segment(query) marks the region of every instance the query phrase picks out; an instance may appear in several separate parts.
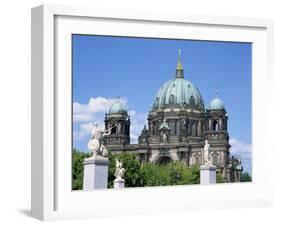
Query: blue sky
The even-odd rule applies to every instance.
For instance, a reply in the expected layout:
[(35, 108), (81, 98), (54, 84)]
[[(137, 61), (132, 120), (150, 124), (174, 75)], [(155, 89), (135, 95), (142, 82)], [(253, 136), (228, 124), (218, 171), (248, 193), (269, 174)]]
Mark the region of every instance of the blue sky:
[(204, 99), (206, 108), (215, 96), (215, 91), (218, 90), (218, 95), (223, 101), (229, 116), (228, 126), (232, 153), (241, 157), (246, 170), (251, 172), (251, 145), (252, 141), (251, 132), (251, 111), (252, 107), (251, 96), (251, 43), (218, 42), (182, 40), (152, 39), (78, 35), (73, 35), (73, 119), (73, 146), (83, 151), (87, 151), (87, 145), (92, 123), (97, 122), (102, 126), (105, 113), (118, 95), (127, 108), (132, 118), (132, 140), (135, 141), (146, 120), (147, 114), (157, 91), (164, 82), (173, 78), (177, 61), (178, 49), (181, 48), (181, 57), (186, 79), (191, 81), (200, 91)]

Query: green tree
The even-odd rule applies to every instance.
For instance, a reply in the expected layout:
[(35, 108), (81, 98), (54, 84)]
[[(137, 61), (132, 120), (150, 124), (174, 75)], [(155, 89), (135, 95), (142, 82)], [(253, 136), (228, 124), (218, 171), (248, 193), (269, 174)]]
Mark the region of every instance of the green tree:
[(199, 184), (200, 182), (200, 170), (198, 165), (194, 165), (196, 166), (192, 166), (190, 167), (191, 173), (191, 183), (194, 184)]
[(170, 183), (170, 179), (168, 174), (165, 170), (163, 166), (155, 164), (150, 163), (146, 163), (141, 166), (140, 175), (140, 182), (141, 186), (160, 186), (169, 185)]
[(191, 180), (192, 171), (188, 168), (181, 162), (174, 162), (170, 163), (165, 166), (164, 165), (164, 169), (167, 173), (169, 177), (169, 184), (172, 185), (179, 185), (190, 184), (192, 183)]
[(114, 174), (115, 172), (115, 161), (116, 155), (114, 155), (109, 151), (108, 157), (109, 161), (108, 176), (108, 188), (113, 188), (113, 182), (115, 178)]
[(243, 172), (245, 173), (242, 173), (241, 181), (244, 182), (251, 182), (252, 181), (252, 177), (251, 176), (248, 172)]
[(73, 149), (72, 154), (72, 189), (75, 190), (81, 190), (83, 187), (83, 163), (84, 159), (90, 156), (90, 154), (79, 151), (77, 149)]
[(221, 172), (217, 172), (216, 177), (216, 183), (223, 183), (223, 180)]
[(147, 163), (142, 165), (140, 174), (141, 178), (141, 185), (144, 186), (157, 186), (174, 185), (197, 184), (199, 183), (200, 177), (199, 167), (195, 166), (194, 166), (190, 168), (186, 167), (186, 165), (181, 162), (173, 162), (165, 165), (154, 164), (152, 163)]

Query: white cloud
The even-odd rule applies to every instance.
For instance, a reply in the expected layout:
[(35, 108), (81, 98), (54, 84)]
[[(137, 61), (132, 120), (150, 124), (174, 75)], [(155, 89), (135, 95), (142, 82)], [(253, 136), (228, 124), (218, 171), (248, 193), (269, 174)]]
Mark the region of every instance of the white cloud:
[[(73, 131), (73, 138), (76, 140), (84, 140), (85, 138), (89, 139), (94, 126), (94, 123), (90, 122), (86, 122), (88, 123), (82, 123), (78, 124), (78, 128)], [(103, 128), (104, 128), (104, 123), (98, 121), (98, 127)]]
[(131, 143), (137, 143), (138, 141), (138, 136), (140, 135), (143, 128), (147, 121), (147, 114), (145, 113), (139, 113), (133, 110), (132, 110), (127, 113), (130, 115), (131, 122), (130, 133), (130, 137)]
[(230, 150), (230, 154), (236, 156), (241, 156), (243, 158), (251, 158), (252, 152), (252, 145), (250, 144), (245, 143), (234, 138), (230, 138), (229, 142), (231, 146)]
[(102, 114), (104, 115), (109, 110), (110, 106), (118, 100), (119, 101), (125, 106), (127, 105), (127, 99), (123, 97), (119, 98), (111, 98), (98, 97), (94, 98), (90, 98), (90, 99), (87, 104), (83, 104), (76, 102), (73, 103), (73, 121), (74, 123), (79, 122), (87, 122), (97, 120), (99, 119), (95, 119), (95, 116)]
[[(73, 119), (74, 125), (73, 138), (77, 141), (81, 141), (89, 138), (92, 129), (93, 123), (97, 122), (100, 128), (104, 128), (104, 121), (105, 113), (107, 113), (111, 105), (118, 100), (125, 106), (129, 105), (128, 104), (127, 98), (123, 97), (119, 98), (111, 98), (98, 97), (96, 98), (91, 98), (87, 104), (83, 104), (76, 102), (73, 103)], [(131, 122), (130, 133), (131, 143), (137, 143), (138, 136), (140, 135), (141, 131), (146, 123), (147, 114), (138, 112), (134, 110), (129, 110), (128, 113), (130, 116)]]
[(110, 106), (118, 100), (119, 101), (125, 106), (127, 105), (127, 99), (123, 97), (124, 98), (118, 98), (109, 99), (102, 97), (99, 97), (95, 98), (90, 98), (89, 102), (88, 103), (88, 108), (90, 112), (107, 112)]
[(82, 140), (87, 137), (90, 137), (91, 132), (93, 123), (85, 123), (83, 124), (79, 124), (78, 129), (73, 131), (73, 136), (74, 140)]
[(242, 164), (245, 172), (252, 174), (252, 145), (250, 144), (248, 144), (242, 141), (240, 141), (234, 138), (230, 138), (229, 142), (231, 146), (230, 150), (230, 154), (241, 159), (242, 160)]
[(87, 122), (92, 120), (93, 119), (91, 114), (83, 113), (79, 114), (73, 114), (73, 121), (76, 122)]

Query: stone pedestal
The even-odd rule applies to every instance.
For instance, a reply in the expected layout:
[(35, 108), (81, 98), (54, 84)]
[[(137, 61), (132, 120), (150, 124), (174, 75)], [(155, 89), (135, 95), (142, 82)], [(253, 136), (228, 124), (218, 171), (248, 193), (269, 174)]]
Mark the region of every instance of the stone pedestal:
[(84, 190), (105, 189), (107, 189), (108, 179), (108, 167), (109, 163), (107, 158), (99, 157), (95, 158), (89, 158), (85, 159), (83, 163), (84, 167), (83, 189)]
[(200, 166), (200, 184), (202, 185), (215, 184), (216, 182), (216, 166), (212, 165), (204, 165)]
[(114, 182), (114, 189), (118, 189), (126, 187), (125, 186), (125, 180), (123, 179), (115, 179)]

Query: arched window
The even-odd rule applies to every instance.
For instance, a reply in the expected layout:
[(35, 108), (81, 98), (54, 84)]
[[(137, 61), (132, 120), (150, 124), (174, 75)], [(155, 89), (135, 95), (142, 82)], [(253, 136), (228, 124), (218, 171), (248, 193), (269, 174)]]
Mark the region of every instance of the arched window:
[(188, 136), (190, 133), (190, 121), (188, 120), (186, 120), (186, 124), (185, 124)]
[(125, 135), (130, 135), (129, 125), (128, 122), (125, 126)]
[(192, 120), (194, 121), (192, 121), (191, 132), (192, 137), (193, 136), (197, 136), (197, 121)]
[(176, 134), (179, 135), (180, 133), (180, 120), (176, 120)]
[(170, 163), (172, 160), (171, 158), (167, 156), (164, 156), (160, 158), (157, 162), (157, 163), (165, 165), (166, 164)]
[(116, 134), (116, 126), (112, 128), (111, 133), (112, 134)]
[(198, 121), (195, 121), (194, 126), (194, 136), (197, 136), (198, 134)]
[(172, 94), (169, 99), (169, 104), (171, 105), (175, 104), (175, 96)]
[(176, 125), (174, 120), (170, 120), (172, 121), (169, 121), (169, 125), (171, 133), (171, 135), (176, 135)]
[(195, 156), (195, 165), (200, 165), (200, 163), (199, 156)]
[(155, 135), (157, 135), (158, 137), (159, 133), (159, 122), (156, 121), (155, 124)]
[(195, 105), (195, 100), (193, 96), (191, 96), (190, 99), (190, 105), (193, 106)]
[(219, 130), (218, 129), (218, 124), (217, 120), (214, 120), (212, 124), (212, 129), (215, 131)]
[(201, 136), (204, 132), (205, 128), (205, 124), (206, 123), (202, 122), (201, 127)]
[(188, 127), (188, 134), (191, 135), (192, 135), (193, 121), (194, 120), (189, 120)]
[(217, 155), (213, 155), (212, 158), (212, 164), (216, 166), (218, 165), (218, 156)]

